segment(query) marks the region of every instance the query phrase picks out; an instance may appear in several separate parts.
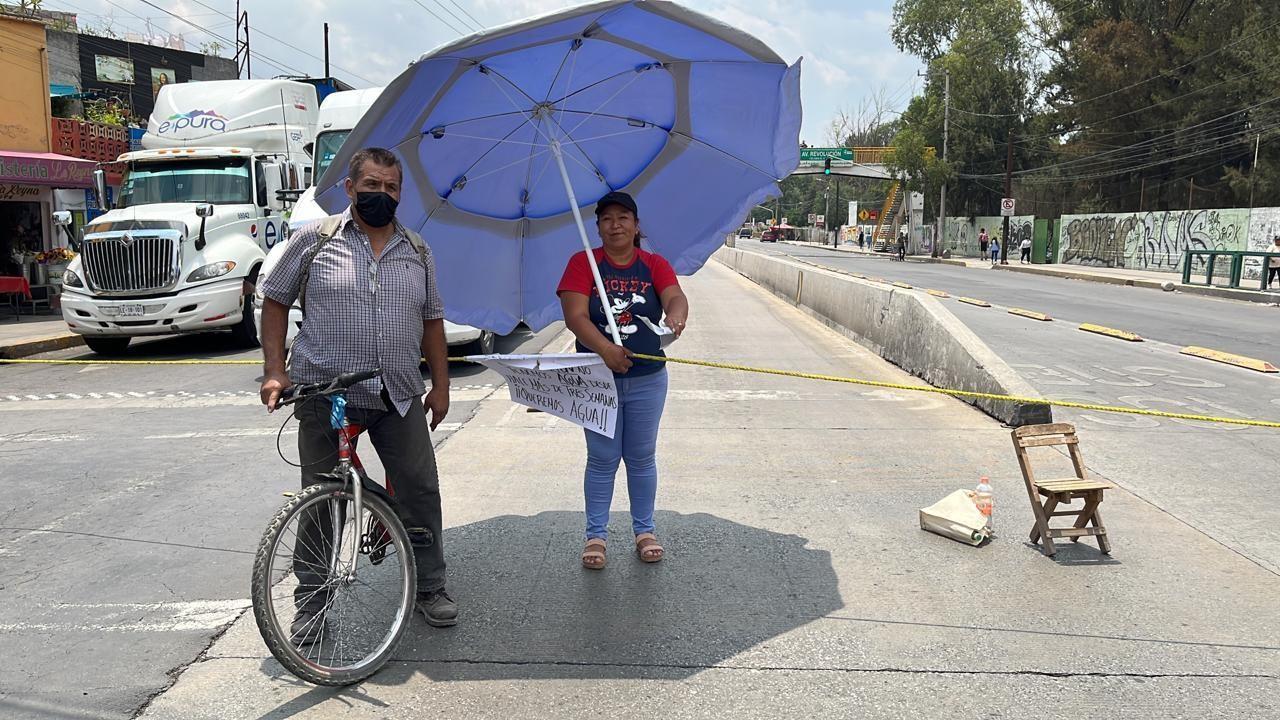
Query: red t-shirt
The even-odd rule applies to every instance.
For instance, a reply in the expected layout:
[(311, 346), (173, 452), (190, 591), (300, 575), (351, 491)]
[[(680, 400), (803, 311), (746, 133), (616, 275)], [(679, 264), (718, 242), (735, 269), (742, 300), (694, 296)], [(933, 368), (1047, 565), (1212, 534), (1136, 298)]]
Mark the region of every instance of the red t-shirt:
[[(625, 266), (616, 266), (610, 261), (602, 248), (594, 248), (594, 254), (624, 347), (637, 353), (664, 357), (659, 338), (635, 316), (642, 316), (657, 326), (663, 315), (660, 295), (666, 288), (679, 285), (674, 270), (662, 256), (636, 248), (632, 262)], [(557, 294), (569, 291), (588, 296), (590, 318), (603, 335), (609, 336), (608, 327), (585, 250), (576, 253), (570, 258), (557, 290)], [(665, 363), (635, 358), (631, 370), (624, 375), (630, 378), (659, 371)], [(590, 351), (578, 342), (578, 352)]]

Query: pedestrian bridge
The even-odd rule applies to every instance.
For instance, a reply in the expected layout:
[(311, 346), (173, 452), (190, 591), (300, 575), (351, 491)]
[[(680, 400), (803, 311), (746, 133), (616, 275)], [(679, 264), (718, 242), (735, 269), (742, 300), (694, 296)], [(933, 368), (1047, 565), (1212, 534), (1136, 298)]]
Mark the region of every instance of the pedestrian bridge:
[[(896, 147), (856, 147), (852, 148), (839, 148), (844, 157), (831, 157), (830, 176), (856, 177), (886, 180), (896, 179), (889, 170), (887, 163), (896, 151)], [(802, 153), (801, 164), (791, 175), (825, 175), (825, 159), (814, 159), (813, 154)], [(931, 157), (936, 151), (931, 146), (927, 151)], [(823, 150), (815, 148), (809, 150)]]

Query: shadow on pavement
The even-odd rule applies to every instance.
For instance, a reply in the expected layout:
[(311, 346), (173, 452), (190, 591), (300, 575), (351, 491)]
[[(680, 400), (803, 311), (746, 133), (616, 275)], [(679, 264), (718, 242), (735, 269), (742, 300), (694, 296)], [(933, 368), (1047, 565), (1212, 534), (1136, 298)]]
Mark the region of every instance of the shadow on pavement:
[[(420, 673), (434, 681), (519, 679), (686, 678), (843, 608), (829, 552), (807, 547), (807, 539), (747, 526), (708, 514), (656, 513), (658, 533), (668, 553), (664, 562), (641, 564), (632, 548), (629, 517), (624, 513), (613, 514), (607, 566), (598, 572), (580, 566), (583, 516), (581, 512), (553, 511), (531, 516), (501, 516), (444, 531), (450, 593), (461, 607), (460, 625), (446, 629), (431, 629), (417, 613), (391, 665), (366, 682), (393, 687), (411, 682)], [(267, 714), (264, 718), (285, 718), (332, 698), (361, 705), (358, 686), (344, 689), (318, 687)], [(299, 682), (268, 658), (261, 671), (284, 682)]]

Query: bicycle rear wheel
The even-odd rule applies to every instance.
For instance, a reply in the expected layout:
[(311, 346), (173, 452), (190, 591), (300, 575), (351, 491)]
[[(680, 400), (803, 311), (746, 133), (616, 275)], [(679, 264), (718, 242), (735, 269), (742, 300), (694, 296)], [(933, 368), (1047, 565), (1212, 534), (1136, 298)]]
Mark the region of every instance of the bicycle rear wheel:
[[(347, 685), (365, 679), (382, 667), (390, 658), (411, 620), (416, 594), (416, 574), (412, 548), (401, 521), (387, 503), (371, 491), (363, 493), (364, 518), (354, 518), (354, 499), (347, 487), (339, 483), (327, 483), (306, 487), (277, 513), (262, 540), (255, 561), (252, 582), (252, 603), (259, 631), (274, 657), (290, 672), (307, 681), (322, 685)], [(354, 568), (351, 562), (352, 544), (356, 545)]]

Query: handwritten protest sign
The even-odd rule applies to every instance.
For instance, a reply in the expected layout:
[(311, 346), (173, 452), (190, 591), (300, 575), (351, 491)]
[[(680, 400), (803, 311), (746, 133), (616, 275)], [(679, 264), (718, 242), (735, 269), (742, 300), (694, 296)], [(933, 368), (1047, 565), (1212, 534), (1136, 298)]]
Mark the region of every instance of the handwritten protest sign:
[(549, 413), (610, 438), (614, 437), (618, 405), (617, 390), (612, 373), (598, 355), (586, 353), (569, 354), (473, 356), (469, 358), (501, 374), (506, 380), (512, 401)]

